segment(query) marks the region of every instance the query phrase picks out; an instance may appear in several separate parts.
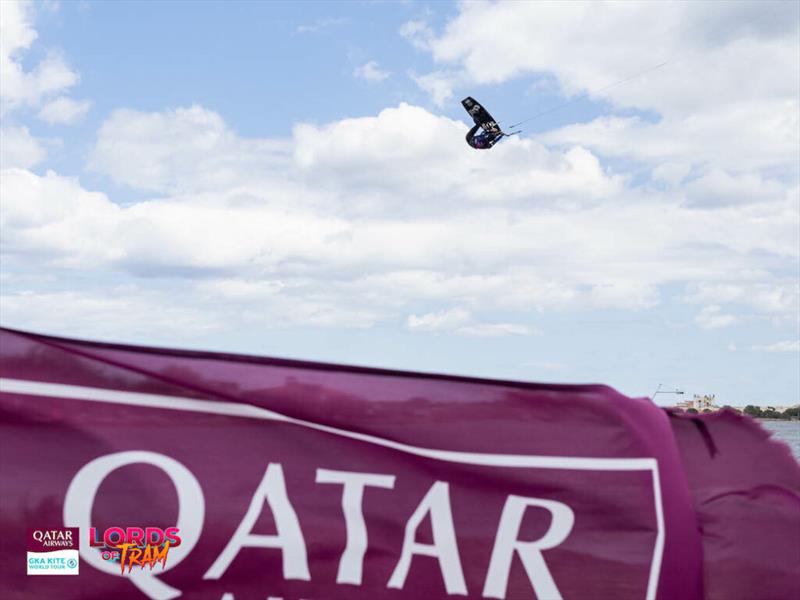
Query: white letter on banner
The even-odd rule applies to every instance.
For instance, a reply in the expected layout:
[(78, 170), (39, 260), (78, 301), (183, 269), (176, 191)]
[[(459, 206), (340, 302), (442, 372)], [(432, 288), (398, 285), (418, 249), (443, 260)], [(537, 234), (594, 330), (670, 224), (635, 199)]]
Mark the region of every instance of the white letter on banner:
[[(65, 527), (80, 527), (80, 557), (96, 569), (115, 576), (122, 576), (119, 563), (102, 559), (99, 548), (90, 547), (89, 532), (93, 505), (98, 488), (108, 475), (118, 468), (140, 463), (153, 465), (163, 470), (170, 478), (177, 492), (179, 511), (176, 525), (180, 531), (182, 542), (179, 546), (169, 549), (169, 559), (161, 572), (167, 571), (178, 565), (196, 545), (203, 527), (205, 505), (203, 493), (199, 483), (192, 473), (181, 463), (165, 455), (146, 451), (127, 451), (108, 455), (93, 460), (80, 469), (69, 485), (65, 498), (63, 515)], [(182, 592), (157, 579), (152, 570), (136, 569), (125, 575), (145, 594), (153, 600), (168, 600), (180, 596)]]
[[(288, 498), (282, 468), (279, 463), (270, 463), (261, 482), (254, 494), (246, 514), (226, 547), (204, 576), (203, 579), (217, 579), (222, 576), (238, 553), (244, 547), (277, 548), (282, 550), (283, 578), (288, 579), (311, 580), (307, 560), (306, 546), (297, 516)], [(273, 514), (277, 535), (263, 535), (250, 533), (263, 509), (265, 499), (268, 503)]]
[(343, 583), (360, 585), (362, 581), (363, 560), (368, 546), (368, 537), (362, 507), (364, 488), (369, 486), (393, 489), (396, 476), (376, 474), (317, 469), (316, 483), (336, 483), (343, 484), (342, 505), (346, 527), (346, 546), (340, 560), (336, 583)]
[[(467, 591), (458, 551), (449, 498), (449, 485), (445, 482), (437, 481), (430, 489), (409, 520), (406, 526), (403, 546), (400, 559), (388, 583), (388, 587), (402, 589), (408, 573), (413, 555), (416, 554), (438, 558), (447, 593), (466, 595)], [(417, 528), (427, 513), (430, 513), (433, 538), (433, 544), (420, 544), (415, 541)]]
[[(560, 545), (568, 536), (574, 524), (574, 513), (567, 505), (560, 502), (510, 495), (507, 500), (502, 513), (483, 592), (484, 597), (504, 599), (514, 552), (518, 552), (537, 598), (546, 598), (550, 600), (561, 600), (562, 597), (545, 562), (542, 552)], [(538, 540), (531, 542), (518, 541), (518, 536), (525, 510), (530, 506), (545, 508), (551, 513), (551, 524), (545, 535)]]

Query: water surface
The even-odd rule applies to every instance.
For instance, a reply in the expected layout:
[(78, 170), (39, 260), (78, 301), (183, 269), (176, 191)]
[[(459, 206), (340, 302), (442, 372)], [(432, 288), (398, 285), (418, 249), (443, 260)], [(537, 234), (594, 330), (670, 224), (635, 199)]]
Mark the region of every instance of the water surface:
[(789, 445), (795, 458), (800, 462), (800, 421), (774, 421), (760, 420), (759, 422), (764, 428), (773, 432), (773, 438), (783, 441)]

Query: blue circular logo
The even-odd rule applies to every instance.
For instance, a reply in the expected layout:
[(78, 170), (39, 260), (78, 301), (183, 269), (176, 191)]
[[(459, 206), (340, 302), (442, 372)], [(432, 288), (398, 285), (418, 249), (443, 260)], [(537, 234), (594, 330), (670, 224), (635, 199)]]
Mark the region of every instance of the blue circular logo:
[(68, 559), (67, 562), (67, 566), (72, 569), (73, 568), (74, 568), (77, 566), (78, 562), (76, 559)]

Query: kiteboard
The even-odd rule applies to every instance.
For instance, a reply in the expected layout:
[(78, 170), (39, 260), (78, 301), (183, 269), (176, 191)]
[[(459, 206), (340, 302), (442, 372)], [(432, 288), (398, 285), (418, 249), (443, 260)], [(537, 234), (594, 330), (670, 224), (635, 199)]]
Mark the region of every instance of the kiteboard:
[(498, 124), (487, 110), (480, 104), (471, 97), (467, 97), (461, 101), (465, 109), (473, 119), (476, 125), (479, 125), (485, 132), (499, 135), (503, 133)]

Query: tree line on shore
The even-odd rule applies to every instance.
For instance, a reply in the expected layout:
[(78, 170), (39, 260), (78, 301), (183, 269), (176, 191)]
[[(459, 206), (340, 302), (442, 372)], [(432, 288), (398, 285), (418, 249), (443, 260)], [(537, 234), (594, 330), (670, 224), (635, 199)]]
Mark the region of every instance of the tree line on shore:
[(751, 405), (747, 405), (744, 410), (744, 413), (756, 418), (760, 418), (786, 420), (797, 420), (800, 416), (800, 407), (789, 408), (782, 412), (778, 412), (772, 407), (766, 406), (768, 407), (763, 408)]
[[(747, 405), (742, 412), (754, 418), (785, 420), (800, 420), (800, 407), (796, 407), (790, 408), (782, 412), (777, 411), (772, 407), (766, 407), (764, 408), (752, 405)], [(710, 409), (703, 409), (702, 411), (692, 408), (688, 408), (685, 412), (690, 414), (707, 413), (714, 412)], [(728, 405), (721, 407), (726, 409), (737, 410)]]

